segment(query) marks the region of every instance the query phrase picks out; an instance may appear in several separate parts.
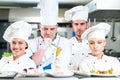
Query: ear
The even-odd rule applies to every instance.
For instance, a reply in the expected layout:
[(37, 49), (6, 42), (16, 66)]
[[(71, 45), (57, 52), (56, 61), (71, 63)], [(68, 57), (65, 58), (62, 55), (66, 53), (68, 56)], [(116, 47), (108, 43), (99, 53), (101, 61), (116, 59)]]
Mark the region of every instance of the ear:
[(88, 29), (90, 25), (87, 21), (87, 27)]
[(25, 49), (29, 48), (28, 47), (28, 44), (26, 42), (26, 46)]
[(104, 48), (106, 45), (106, 40), (104, 40)]
[(38, 24), (38, 28), (40, 29), (41, 28), (41, 24)]

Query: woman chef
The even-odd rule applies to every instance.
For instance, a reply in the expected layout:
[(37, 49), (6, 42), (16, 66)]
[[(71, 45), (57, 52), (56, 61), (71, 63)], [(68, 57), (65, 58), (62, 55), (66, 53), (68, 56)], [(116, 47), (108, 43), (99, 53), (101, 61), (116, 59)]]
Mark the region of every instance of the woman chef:
[(0, 71), (9, 71), (22, 72), (23, 70), (23, 69), (27, 68), (25, 69), (32, 68), (36, 68), (36, 66), (33, 60), (32, 60), (28, 57), (25, 55), (25, 51), (28, 47), (28, 37), (30, 36), (32, 29), (31, 30), (31, 25), (27, 23), (24, 21), (18, 21), (14, 23), (9, 26), (6, 30), (3, 36), (4, 39), (10, 43), (10, 47), (12, 52), (12, 56), (8, 57), (3, 57), (0, 61)]
[[(106, 44), (105, 36), (107, 35), (110, 30), (110, 25), (106, 23), (100, 23), (96, 25), (92, 27), (91, 27), (85, 31), (82, 35), (82, 39), (87, 39), (89, 42), (89, 46), (91, 50), (91, 52), (88, 57), (86, 57), (80, 65), (79, 68), (80, 70), (85, 72), (89, 72), (89, 73), (94, 71), (95, 72), (104, 73), (102, 72), (112, 71), (112, 73), (120, 73), (120, 64), (118, 60), (116, 60), (118, 59), (110, 56), (104, 55), (104, 52), (103, 51)], [(111, 74), (110, 72), (109, 74)]]
[(27, 49), (28, 53), (33, 53), (32, 58), (35, 62), (38, 68), (42, 68), (43, 70), (59, 68), (59, 69), (63, 68), (67, 68), (70, 60), (71, 51), (71, 47), (67, 39), (58, 35), (57, 33), (57, 29), (58, 25), (57, 26), (58, 10), (58, 2), (57, 0), (53, 1), (55, 0), (41, 0), (41, 12), (40, 10), (41, 16), (41, 25), (40, 23), (39, 27), (41, 34), (41, 36), (34, 39), (30, 40), (30, 46), (28, 50)]

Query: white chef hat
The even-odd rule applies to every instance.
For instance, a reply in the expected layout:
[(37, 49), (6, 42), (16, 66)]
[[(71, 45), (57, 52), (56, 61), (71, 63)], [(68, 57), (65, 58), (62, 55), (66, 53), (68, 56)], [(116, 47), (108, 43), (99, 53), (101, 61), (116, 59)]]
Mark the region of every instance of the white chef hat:
[(92, 38), (97, 38), (104, 39), (105, 41), (105, 36), (109, 33), (111, 26), (109, 24), (105, 23), (100, 23), (96, 25), (89, 28), (82, 34), (81, 38), (83, 39), (87, 39), (88, 40)]
[(44, 25), (56, 25), (57, 24), (58, 12), (58, 0), (41, 0), (41, 3), (40, 1), (41, 4), (40, 3), (41, 8), (40, 14), (41, 16), (41, 24)]
[(24, 21), (17, 21), (15, 22), (8, 27), (5, 31), (3, 36), (4, 40), (9, 41), (7, 42), (11, 42), (13, 38), (18, 38), (22, 39), (27, 42), (28, 45), (28, 37), (31, 35), (32, 29), (31, 25)]
[(88, 17), (88, 13), (89, 11), (88, 7), (84, 6), (78, 6), (74, 7), (69, 10), (65, 11), (64, 18), (65, 16), (65, 20), (71, 21), (70, 20), (74, 21), (75, 20), (80, 20), (78, 19), (87, 21)]

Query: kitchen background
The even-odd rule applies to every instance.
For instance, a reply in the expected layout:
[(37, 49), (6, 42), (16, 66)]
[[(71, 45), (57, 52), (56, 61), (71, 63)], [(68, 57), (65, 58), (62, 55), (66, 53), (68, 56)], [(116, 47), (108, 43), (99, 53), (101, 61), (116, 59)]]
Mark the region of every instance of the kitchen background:
[[(58, 25), (59, 23), (58, 33), (62, 36), (67, 37), (65, 38), (70, 38), (75, 35), (74, 34), (74, 33), (71, 26), (71, 22), (65, 21), (64, 18), (64, 12), (69, 9), (75, 6), (79, 5), (83, 5), (88, 6), (90, 10), (89, 15), (89, 20), (90, 26), (94, 25), (100, 22), (105, 22), (109, 23), (112, 27), (112, 28), (108, 36), (106, 36), (107, 40), (107, 44), (105, 50), (106, 54), (119, 57), (120, 55), (120, 5), (119, 7), (120, 0), (59, 0), (59, 10)], [(32, 38), (36, 37), (40, 35), (39, 32), (40, 32), (38, 29), (38, 25), (40, 22), (40, 13), (39, 15), (40, 9), (40, 0), (0, 0), (0, 57), (1, 59), (1, 55), (5, 52), (10, 51), (9, 44), (5, 41), (4, 41), (2, 37), (5, 29), (13, 22), (19, 20), (25, 20), (32, 24), (32, 28), (33, 30), (31, 35), (30, 38)]]

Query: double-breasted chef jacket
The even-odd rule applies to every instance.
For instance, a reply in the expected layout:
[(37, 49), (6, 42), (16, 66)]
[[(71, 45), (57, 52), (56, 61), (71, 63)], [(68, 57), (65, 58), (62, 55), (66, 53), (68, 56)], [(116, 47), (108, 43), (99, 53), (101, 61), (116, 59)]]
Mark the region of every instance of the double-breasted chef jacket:
[(90, 54), (89, 44), (88, 46), (88, 41), (86, 40), (82, 40), (82, 42), (78, 42), (76, 38), (77, 37), (73, 37), (70, 39), (70, 43), (72, 44), (72, 53), (71, 60), (69, 65), (71, 69), (73, 69), (78, 70), (79, 66), (79, 64), (83, 59), (84, 57), (88, 55), (89, 52)]
[(88, 56), (83, 60), (79, 66), (79, 69), (84, 72), (96, 71), (100, 70), (98, 71), (107, 71), (111, 69), (113, 69), (113, 72), (116, 73), (120, 73), (120, 63), (118, 59), (117, 58), (105, 55), (102, 56), (102, 59), (96, 59), (98, 58), (91, 55), (90, 55)]
[(13, 56), (7, 57), (5, 57), (1, 58), (0, 63), (0, 71), (12, 71), (22, 73), (23, 71), (23, 69), (34, 68), (35, 70), (36, 66), (33, 60), (32, 60), (28, 57), (25, 55), (24, 55), (19, 58), (15, 60), (13, 60)]
[[(68, 68), (69, 62), (70, 62), (71, 54), (71, 46), (68, 39), (65, 38), (60, 36), (57, 34), (55, 38), (52, 43), (53, 44), (49, 46), (45, 51), (45, 53), (42, 59), (42, 61), (39, 66), (36, 67), (41, 68), (44, 70), (49, 69), (53, 69), (54, 65), (60, 66), (62, 68)], [(38, 37), (32, 40), (30, 40), (29, 45), (30, 46), (27, 51), (29, 53), (27, 54), (34, 53), (40, 48), (41, 48), (41, 45), (43, 41), (43, 38), (42, 37)], [(61, 48), (61, 51), (59, 55), (57, 56), (56, 57), (56, 52), (57, 48)]]

